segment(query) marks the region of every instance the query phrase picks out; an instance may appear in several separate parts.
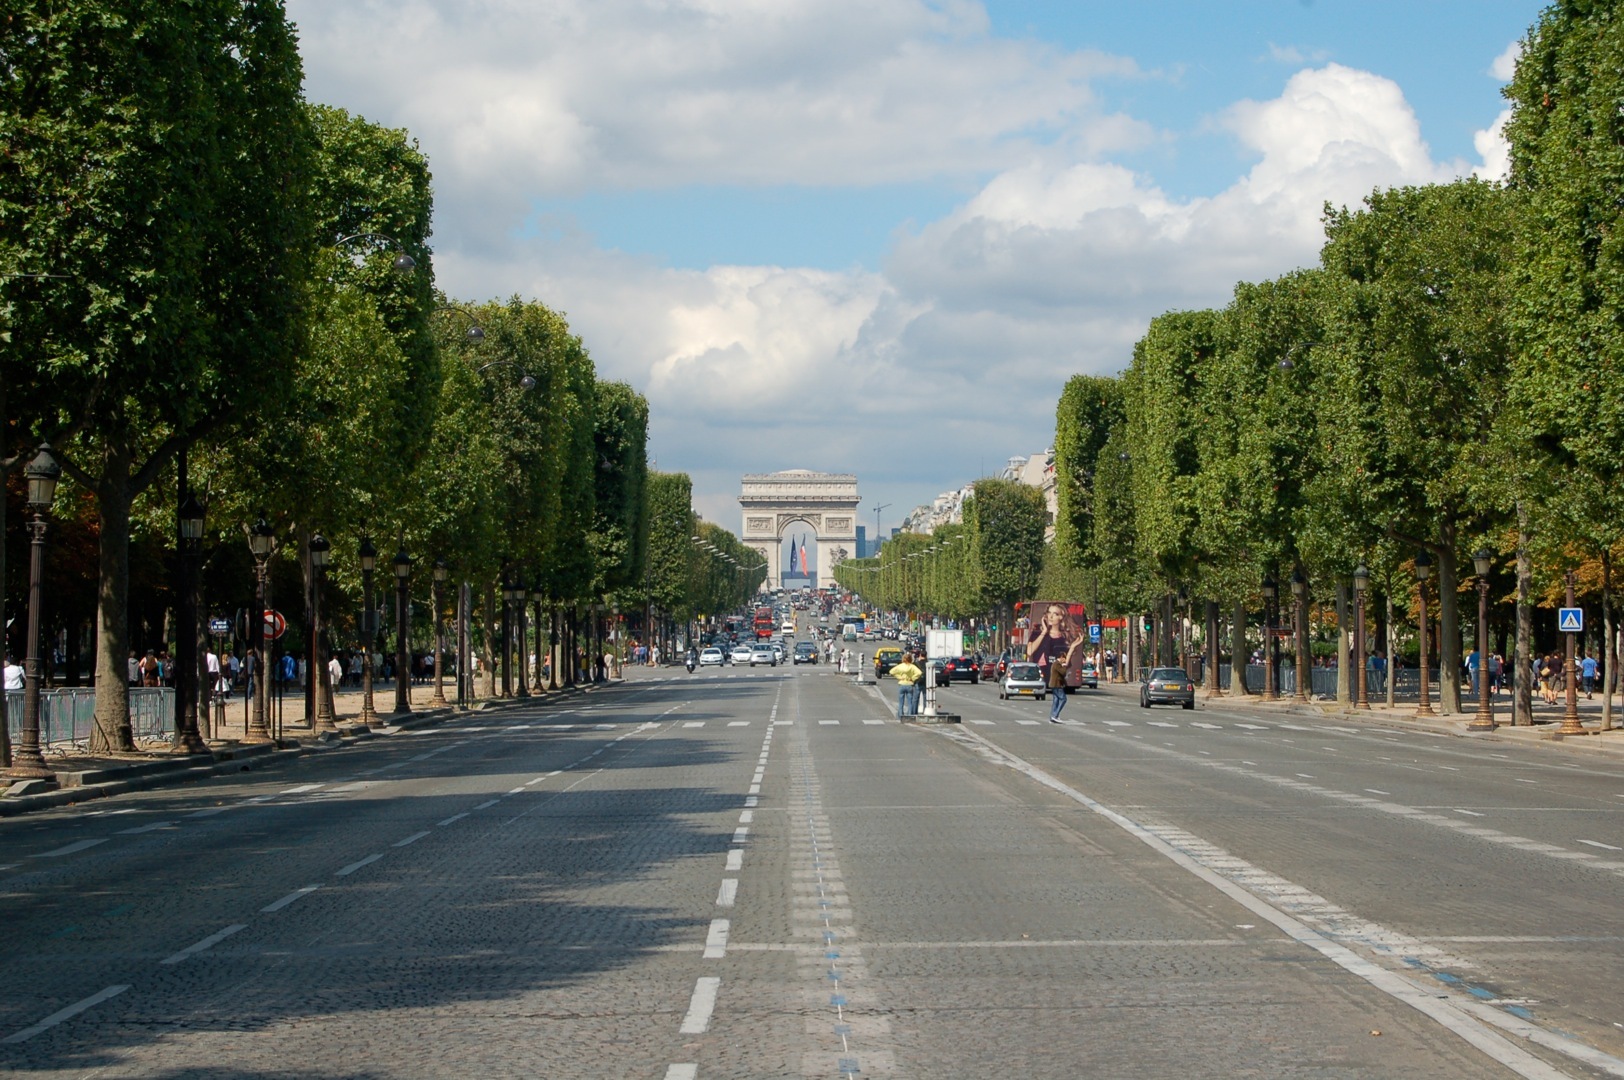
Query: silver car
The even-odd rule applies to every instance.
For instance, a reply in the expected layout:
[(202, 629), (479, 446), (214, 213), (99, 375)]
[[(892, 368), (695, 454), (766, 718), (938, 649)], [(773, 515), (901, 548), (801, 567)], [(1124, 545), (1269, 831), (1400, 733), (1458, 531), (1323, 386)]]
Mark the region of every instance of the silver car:
[(729, 662), (736, 665), (751, 663), (753, 647), (747, 644), (739, 644), (732, 649), (728, 657)]
[(770, 645), (763, 643), (752, 647), (748, 661), (752, 667), (758, 664), (766, 664), (770, 666), (776, 666), (778, 662), (777, 653)]
[(1038, 701), (1046, 698), (1047, 687), (1038, 664), (1030, 662), (1018, 662), (1010, 664), (1000, 686), (1000, 700), (1018, 697), (1035, 697)]
[(1187, 710), (1194, 710), (1194, 685), (1189, 675), (1182, 668), (1155, 668), (1148, 671), (1141, 683), (1141, 708), (1148, 708), (1154, 704), (1176, 704)]

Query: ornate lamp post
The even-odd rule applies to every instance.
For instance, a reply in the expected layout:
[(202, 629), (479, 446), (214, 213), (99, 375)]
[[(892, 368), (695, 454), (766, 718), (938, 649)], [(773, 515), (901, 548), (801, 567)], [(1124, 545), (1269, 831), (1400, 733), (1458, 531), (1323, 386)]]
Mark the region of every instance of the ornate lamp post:
[(249, 645), (254, 653), (254, 699), (251, 719), (246, 742), (271, 742), (266, 715), (268, 685), (264, 628), (268, 574), (268, 559), (275, 547), (275, 534), (273, 528), (262, 515), (249, 530), (248, 541), (255, 562), (256, 582), (256, 610), (251, 613), (249, 621)]
[(315, 703), (312, 716), (306, 718), (314, 731), (336, 731), (331, 695), (321, 693), (321, 672), (324, 661), (321, 648), (322, 632), (320, 604), (331, 545), (322, 534), (316, 533), (309, 540), (307, 546), (312, 573), (311, 593), (312, 606), (311, 638), (308, 677)]
[(1487, 576), (1492, 566), (1493, 553), (1488, 548), (1480, 548), (1473, 554), (1474, 566), (1478, 578), (1477, 585), (1479, 597), (1478, 631), (1478, 706), (1474, 718), (1467, 726), (1467, 731), (1482, 732), (1493, 731), (1496, 727), (1492, 712), (1492, 706), (1489, 696), (1489, 674), (1487, 612), (1487, 602), (1489, 587)]
[(1420, 696), (1415, 715), (1419, 717), (1435, 715), (1430, 703), (1430, 692), (1428, 662), (1428, 643), (1429, 631), (1426, 584), (1432, 570), (1432, 561), (1428, 553), (1424, 550), (1417, 554), (1415, 561), (1415, 576), (1418, 584), (1419, 606), (1419, 678)]
[[(541, 673), (542, 661), (547, 651), (544, 635), (543, 605), (545, 598), (544, 592), (539, 587), (531, 590), (529, 594), (534, 631), (536, 666), (534, 675), (535, 693), (538, 697), (546, 689)], [(528, 652), (525, 662), (528, 666)]]
[(362, 704), (361, 723), (370, 727), (378, 725), (378, 716), (374, 707), (373, 684), (373, 661), (377, 623), (377, 617), (373, 593), (373, 576), (377, 560), (377, 550), (369, 535), (363, 535), (358, 552), (363, 584), (363, 605), (361, 623), (363, 650), (362, 679), (363, 700)]
[(528, 669), (528, 615), (527, 606), (529, 590), (520, 579), (514, 583), (514, 626), (517, 648), (517, 675), (515, 696), (522, 699), (530, 697)]
[(4, 775), (15, 780), (43, 780), (55, 787), (55, 773), (46, 766), (41, 752), (40, 701), (42, 672), (39, 651), (40, 610), (42, 602), (43, 550), (47, 526), (44, 516), (52, 504), (61, 469), (48, 444), (42, 442), (36, 455), (24, 470), (28, 486), (27, 505), (34, 515), (30, 524), (30, 580), (25, 664), (24, 711), (19, 743), (15, 749), (12, 764)]
[(409, 585), (413, 559), (402, 546), (393, 560), (393, 567), (397, 582), (397, 614), (395, 667), (396, 671), (394, 713), (407, 714), (412, 711), (410, 702), (411, 674), (408, 644), (408, 634), (410, 619)]
[(502, 662), (502, 698), (512, 698), (514, 694), (512, 664), (512, 608), (517, 590), (514, 584), (510, 581), (503, 585), (501, 592), (503, 603), (501, 640), (503, 653)]
[(196, 586), (197, 557), (205, 520), (205, 509), (188, 487), (178, 509), (178, 554), (181, 579), (177, 617), (176, 664), (176, 731), (173, 749), (189, 754), (204, 754), (208, 750), (199, 733), (197, 707), (198, 664), (197, 659), (198, 624)]
[(1290, 580), (1290, 587), (1293, 595), (1296, 627), (1296, 669), (1294, 698), (1299, 702), (1307, 703), (1309, 699), (1313, 674), (1312, 659), (1310, 655), (1307, 612), (1307, 581), (1300, 568), (1293, 570)]
[[(1564, 716), (1556, 734), (1565, 736), (1587, 734), (1579, 719), (1577, 703), (1577, 674), (1575, 658), (1575, 633), (1565, 633), (1566, 651), (1564, 668), (1565, 698)], [(1565, 606), (1571, 608), (1576, 606), (1575, 590), (1576, 574), (1571, 568), (1565, 575)]]
[(1366, 593), (1370, 573), (1362, 561), (1353, 573), (1353, 582), (1356, 600), (1355, 644), (1354, 705), (1356, 709), (1369, 709), (1365, 629), (1365, 613)]
[(434, 689), (430, 704), (442, 708), (448, 704), (443, 689), (443, 664), (445, 651), (444, 624), (442, 613), (442, 592), (443, 586), (448, 577), (448, 568), (444, 559), (436, 559), (432, 571), (432, 598), (434, 621)]
[(1277, 701), (1279, 697), (1277, 683), (1274, 623), (1274, 607), (1277, 594), (1277, 581), (1270, 575), (1266, 575), (1262, 583), (1261, 589), (1264, 602), (1264, 641), (1265, 685), (1262, 701)]

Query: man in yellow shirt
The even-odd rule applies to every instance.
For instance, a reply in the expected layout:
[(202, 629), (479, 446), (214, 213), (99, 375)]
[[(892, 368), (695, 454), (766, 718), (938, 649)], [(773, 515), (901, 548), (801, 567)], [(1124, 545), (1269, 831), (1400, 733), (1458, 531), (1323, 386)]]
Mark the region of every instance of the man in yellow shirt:
[(923, 673), (920, 668), (913, 664), (911, 653), (905, 652), (898, 663), (893, 666), (889, 673), (899, 683), (898, 712), (898, 720), (902, 719), (917, 712), (917, 684)]

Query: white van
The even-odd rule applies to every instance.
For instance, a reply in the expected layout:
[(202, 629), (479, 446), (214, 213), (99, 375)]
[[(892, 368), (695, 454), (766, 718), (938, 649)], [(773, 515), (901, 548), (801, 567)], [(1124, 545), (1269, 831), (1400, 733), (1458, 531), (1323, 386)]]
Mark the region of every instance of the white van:
[(781, 629), (782, 635), (786, 637), (794, 637), (796, 632), (796, 622), (792, 619), (787, 619), (782, 622)]
[(843, 641), (856, 641), (858, 637), (855, 623), (846, 623), (843, 626), (842, 635)]

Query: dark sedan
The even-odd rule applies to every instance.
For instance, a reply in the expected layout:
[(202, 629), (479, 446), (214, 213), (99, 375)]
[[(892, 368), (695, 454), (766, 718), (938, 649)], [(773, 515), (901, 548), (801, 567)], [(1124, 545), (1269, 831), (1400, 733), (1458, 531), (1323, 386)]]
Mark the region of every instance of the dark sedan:
[(1142, 708), (1148, 708), (1154, 704), (1177, 704), (1188, 710), (1194, 709), (1194, 685), (1189, 675), (1181, 668), (1156, 668), (1148, 671), (1141, 683), (1140, 703)]
[(946, 659), (941, 670), (940, 685), (949, 685), (954, 682), (968, 682), (972, 684), (978, 684), (980, 680), (980, 667), (970, 656), (959, 656)]

